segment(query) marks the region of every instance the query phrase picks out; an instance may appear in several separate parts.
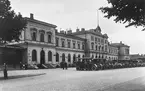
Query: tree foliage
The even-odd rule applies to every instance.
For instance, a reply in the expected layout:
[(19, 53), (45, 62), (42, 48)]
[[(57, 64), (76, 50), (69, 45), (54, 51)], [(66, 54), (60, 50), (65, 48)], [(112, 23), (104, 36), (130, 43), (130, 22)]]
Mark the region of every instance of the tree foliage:
[(115, 17), (114, 21), (116, 22), (127, 23), (129, 23), (125, 26), (127, 27), (132, 26), (141, 26), (145, 27), (145, 0), (107, 0), (109, 5), (110, 6), (102, 7), (100, 9), (101, 11), (106, 14), (104, 17), (108, 18), (108, 19), (112, 17)]
[(25, 17), (24, 19), (20, 13), (18, 14), (15, 13), (14, 10), (11, 9), (10, 2), (9, 0), (0, 0), (0, 42), (6, 42), (4, 43), (9, 42), (13, 41), (12, 40), (16, 41), (20, 41), (19, 40), (20, 37), (19, 37), (21, 33), (26, 27), (27, 21), (26, 23)]

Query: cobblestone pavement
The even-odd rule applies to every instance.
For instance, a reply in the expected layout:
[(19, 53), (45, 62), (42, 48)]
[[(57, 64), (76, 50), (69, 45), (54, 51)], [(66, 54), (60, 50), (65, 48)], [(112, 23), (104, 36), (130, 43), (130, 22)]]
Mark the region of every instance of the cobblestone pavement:
[[(0, 79), (0, 91), (145, 91), (145, 68), (141, 67), (143, 68), (139, 68), (121, 69), (110, 70), (100, 71), (77, 71), (73, 68), (69, 68), (68, 70), (57, 69), (53, 69), (35, 70), (25, 70), (9, 71), (9, 77), (11, 77), (7, 80)], [(1, 73), (3, 72), (0, 72), (0, 77), (2, 76)]]

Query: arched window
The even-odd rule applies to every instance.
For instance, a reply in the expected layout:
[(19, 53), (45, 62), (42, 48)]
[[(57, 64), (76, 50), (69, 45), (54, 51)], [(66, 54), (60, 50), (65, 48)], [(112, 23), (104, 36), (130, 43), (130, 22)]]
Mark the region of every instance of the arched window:
[(84, 61), (84, 57), (85, 57), (83, 54), (82, 59), (83, 57), (82, 61)]
[(52, 52), (50, 50), (48, 53), (48, 61), (52, 61)]
[(94, 55), (92, 55), (92, 58), (94, 58)]
[(41, 50), (40, 55), (40, 64), (45, 64), (45, 54), (44, 50)]
[(97, 59), (97, 55), (96, 53), (96, 57)]
[(32, 61), (37, 61), (37, 52), (38, 51), (34, 50), (32, 52)]
[(68, 62), (71, 62), (71, 56), (72, 55), (68, 54)]
[(73, 58), (73, 62), (76, 62), (76, 55), (74, 53)]
[(66, 62), (65, 61), (65, 54), (63, 52), (62, 57), (62, 61)]
[(78, 56), (78, 61), (80, 61), (80, 53)]
[(59, 55), (60, 54), (56, 53), (56, 62), (59, 62)]
[(44, 33), (40, 33), (40, 41), (43, 42), (44, 42)]

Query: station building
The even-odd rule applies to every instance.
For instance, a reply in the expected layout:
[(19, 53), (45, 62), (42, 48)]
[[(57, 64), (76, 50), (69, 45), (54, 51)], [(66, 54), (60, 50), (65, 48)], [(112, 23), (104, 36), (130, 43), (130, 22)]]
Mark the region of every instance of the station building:
[(65, 61), (69, 64), (73, 64), (73, 63), (86, 57), (89, 58), (103, 59), (110, 60), (129, 60), (129, 46), (126, 45), (122, 43), (109, 43), (107, 34), (102, 34), (100, 26), (98, 26), (94, 29), (85, 30), (84, 28), (78, 29), (74, 32), (70, 29), (66, 31), (62, 30), (58, 33), (57, 26), (52, 24), (41, 21), (34, 19), (34, 18), (33, 14), (30, 14), (30, 17), (25, 19), (27, 19), (27, 27), (22, 33), (20, 37), (21, 41), (17, 43), (12, 43), (9, 45), (13, 45), (23, 47), (22, 59), (20, 61), (30, 64), (60, 64), (60, 62)]

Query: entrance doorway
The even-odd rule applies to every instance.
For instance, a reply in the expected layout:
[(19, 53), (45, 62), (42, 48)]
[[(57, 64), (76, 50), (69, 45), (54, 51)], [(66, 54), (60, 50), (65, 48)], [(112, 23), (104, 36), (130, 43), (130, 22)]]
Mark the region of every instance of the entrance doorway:
[(63, 52), (62, 57), (62, 61), (65, 62), (65, 54)]
[(45, 54), (44, 50), (41, 50), (40, 55), (40, 64), (45, 64)]

